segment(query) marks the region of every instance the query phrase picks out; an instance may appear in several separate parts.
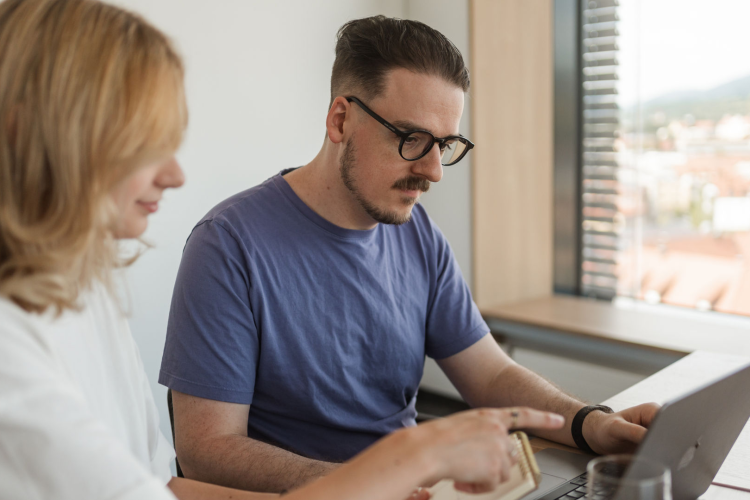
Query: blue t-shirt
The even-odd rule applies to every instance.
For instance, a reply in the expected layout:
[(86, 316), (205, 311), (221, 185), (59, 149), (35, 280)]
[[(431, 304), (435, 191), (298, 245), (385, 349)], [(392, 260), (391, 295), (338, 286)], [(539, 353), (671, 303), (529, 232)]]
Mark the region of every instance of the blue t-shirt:
[(231, 197), (212, 209), (194, 228), (185, 247), (173, 295), (166, 342), (159, 382), (177, 391), (213, 400), (250, 405), (248, 436), (318, 460), (345, 461), (386, 434), (402, 427), (415, 425), (415, 401), (426, 355), (440, 360), (466, 349), (489, 332), (472, 298), (446, 239), (419, 204), (414, 207), (411, 222), (398, 226), (379, 224), (371, 230), (348, 230), (332, 224), (307, 207), (282, 176), (287, 170), (258, 186)]

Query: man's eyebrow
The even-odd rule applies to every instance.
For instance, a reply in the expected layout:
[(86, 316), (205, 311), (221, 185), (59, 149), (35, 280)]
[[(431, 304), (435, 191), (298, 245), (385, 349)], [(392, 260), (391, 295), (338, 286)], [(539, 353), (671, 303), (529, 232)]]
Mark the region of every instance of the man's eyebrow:
[(421, 126), (409, 121), (400, 120), (392, 122), (396, 127), (403, 131), (416, 130), (423, 130), (431, 133), (434, 135), (433, 131), (425, 127)]
[[(399, 120), (391, 123), (402, 131), (419, 130), (423, 130), (431, 133), (433, 136), (438, 137), (433, 131), (428, 128), (421, 126), (409, 121)], [(457, 136), (460, 134), (457, 132), (454, 134), (450, 134)]]

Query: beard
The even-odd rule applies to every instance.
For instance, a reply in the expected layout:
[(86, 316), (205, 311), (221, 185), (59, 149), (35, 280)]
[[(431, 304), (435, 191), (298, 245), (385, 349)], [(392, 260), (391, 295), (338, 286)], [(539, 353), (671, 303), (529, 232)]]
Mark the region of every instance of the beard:
[[(379, 208), (364, 197), (358, 187), (354, 177), (354, 171), (356, 167), (355, 158), (356, 148), (353, 143), (354, 137), (353, 135), (346, 143), (340, 162), (340, 173), (342, 181), (365, 212), (376, 222), (391, 225), (403, 225), (411, 220), (411, 210), (404, 214)], [(392, 188), (397, 189), (418, 190), (426, 193), (430, 187), (430, 182), (421, 178), (411, 176), (398, 180), (393, 184)], [(401, 201), (406, 205), (413, 205), (417, 200), (413, 198), (405, 197)]]

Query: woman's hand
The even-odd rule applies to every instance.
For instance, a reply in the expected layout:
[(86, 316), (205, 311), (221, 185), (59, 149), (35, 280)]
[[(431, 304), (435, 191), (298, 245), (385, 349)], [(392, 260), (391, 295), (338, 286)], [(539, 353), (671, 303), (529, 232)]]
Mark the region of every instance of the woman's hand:
[(453, 479), (458, 489), (469, 492), (491, 491), (501, 482), (509, 478), (510, 468), (517, 458), (511, 455), (513, 448), (508, 434), (511, 429), (521, 428), (540, 429), (556, 429), (564, 425), (564, 418), (558, 415), (526, 408), (472, 410), (417, 426), (395, 431), (331, 473), (284, 497), (290, 500), (347, 500), (353, 498), (361, 500), (374, 500), (408, 498), (412, 500), (427, 500), (430, 492), (414, 489), (418, 486), (429, 486), (444, 478)]
[(467, 411), (421, 425), (414, 431), (422, 434), (420, 441), (424, 447), (423, 451), (432, 456), (437, 462), (436, 474), (430, 479), (434, 482), (444, 478), (454, 479), (458, 490), (473, 493), (479, 493), (493, 490), (500, 483), (510, 478), (510, 470), (517, 460), (515, 447), (508, 434), (513, 429), (558, 429), (564, 425), (564, 418), (557, 414), (526, 408), (506, 408), (504, 409), (480, 409)]
[(411, 494), (406, 500), (430, 500), (431, 496), (430, 492), (426, 488), (420, 487)]

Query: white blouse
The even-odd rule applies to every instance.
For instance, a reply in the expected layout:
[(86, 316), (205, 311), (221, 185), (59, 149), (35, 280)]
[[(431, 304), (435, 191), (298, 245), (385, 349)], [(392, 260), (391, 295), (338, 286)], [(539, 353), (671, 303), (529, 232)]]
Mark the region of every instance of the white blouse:
[(115, 302), (101, 285), (83, 295), (84, 310), (77, 312), (66, 312), (56, 319), (52, 313), (41, 315), (27, 313), (9, 300), (0, 297), (0, 499), (129, 500), (174, 500), (173, 496), (165, 485), (171, 478), (170, 465), (175, 453), (160, 431), (157, 411), (138, 350), (126, 320)]

